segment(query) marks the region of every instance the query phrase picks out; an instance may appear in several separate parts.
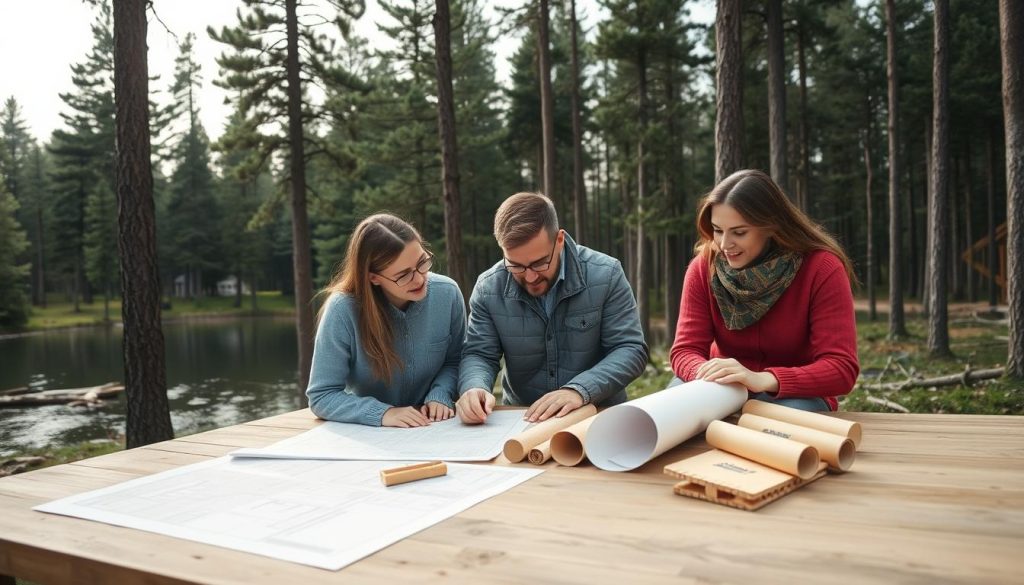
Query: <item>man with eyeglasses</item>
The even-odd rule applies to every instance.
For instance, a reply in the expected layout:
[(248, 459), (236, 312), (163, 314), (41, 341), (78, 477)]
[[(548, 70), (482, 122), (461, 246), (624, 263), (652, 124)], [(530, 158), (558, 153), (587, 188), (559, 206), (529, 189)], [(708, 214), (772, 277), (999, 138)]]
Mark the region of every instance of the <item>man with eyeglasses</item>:
[(470, 299), (470, 312), (459, 378), (460, 397), (455, 410), (464, 424), (484, 423), (496, 400), (490, 390), (500, 369), (500, 360), (504, 356), (503, 403), (529, 406), (524, 417), (533, 422), (559, 417), (589, 403), (604, 407), (626, 401), (625, 387), (642, 373), (649, 359), (635, 300), (618, 260), (575, 243), (558, 224), (557, 213), (550, 199), (538, 193), (517, 193), (501, 204), (495, 218), (494, 235), (505, 257), (479, 276)]

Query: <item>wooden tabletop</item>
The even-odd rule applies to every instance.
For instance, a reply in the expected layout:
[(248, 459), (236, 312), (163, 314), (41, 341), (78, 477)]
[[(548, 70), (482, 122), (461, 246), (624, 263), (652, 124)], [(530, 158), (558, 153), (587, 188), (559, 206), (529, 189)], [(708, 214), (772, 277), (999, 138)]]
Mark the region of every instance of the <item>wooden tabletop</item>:
[(316, 425), (308, 409), (122, 452), (0, 479), (0, 575), (12, 575), (42, 584), (164, 584), (173, 583), (264, 584), (375, 583), (437, 581), (468, 583), (596, 583), (693, 582), (735, 583), (774, 582), (803, 583), (1021, 583), (1024, 575), (1024, 417), (839, 413), (841, 417), (862, 422), (865, 436), (850, 474), (828, 476), (752, 513), (672, 494), (673, 479), (662, 474), (663, 465), (708, 449), (700, 437), (688, 442), (632, 473), (609, 473), (588, 465), (568, 469), (549, 463), (544, 474), (343, 569), (333, 572), (126, 528), (31, 511), (36, 504), (227, 454), (235, 448), (264, 446)]

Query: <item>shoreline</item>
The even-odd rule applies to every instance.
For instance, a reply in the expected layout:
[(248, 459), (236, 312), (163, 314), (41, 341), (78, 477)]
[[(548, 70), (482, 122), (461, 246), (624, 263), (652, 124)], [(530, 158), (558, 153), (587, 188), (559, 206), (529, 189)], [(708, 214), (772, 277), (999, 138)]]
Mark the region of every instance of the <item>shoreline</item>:
[[(207, 312), (187, 313), (161, 319), (161, 324), (208, 320), (231, 320), (243, 318), (294, 318), (295, 310), (262, 310), (255, 312)], [(94, 322), (26, 329), (22, 331), (6, 331), (0, 330), (0, 341), (17, 338), (44, 334), (50, 332), (57, 332), (88, 328), (123, 328), (123, 322), (119, 319), (105, 322)]]

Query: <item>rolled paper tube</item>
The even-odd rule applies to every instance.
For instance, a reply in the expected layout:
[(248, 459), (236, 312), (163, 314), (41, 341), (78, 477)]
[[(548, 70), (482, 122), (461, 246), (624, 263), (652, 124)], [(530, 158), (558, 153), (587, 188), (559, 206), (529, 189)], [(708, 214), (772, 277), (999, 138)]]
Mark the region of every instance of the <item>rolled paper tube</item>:
[(551, 447), (551, 441), (546, 441), (530, 450), (527, 459), (532, 464), (540, 465), (546, 462), (552, 458)]
[(831, 468), (842, 471), (847, 471), (853, 463), (856, 455), (856, 449), (852, 439), (846, 437), (780, 421), (752, 414), (743, 414), (737, 424), (742, 427), (748, 428), (763, 433), (794, 440), (815, 447), (818, 451), (820, 456)]
[(503, 448), (503, 454), (509, 461), (514, 463), (521, 462), (533, 448), (550, 439), (554, 433), (596, 414), (596, 407), (592, 404), (588, 404), (562, 417), (548, 419), (532, 426), (516, 436), (506, 441)]
[(752, 414), (814, 429), (850, 438), (856, 447), (860, 445), (862, 437), (862, 429), (859, 423), (812, 412), (804, 411), (762, 401), (756, 400), (748, 400), (742, 408), (742, 414)]
[(819, 454), (814, 447), (791, 440), (766, 434), (720, 421), (714, 421), (707, 427), (706, 440), (709, 445), (742, 457), (804, 479), (809, 479), (817, 472), (820, 462)]
[(418, 480), (446, 475), (447, 471), (447, 467), (445, 463), (440, 461), (421, 463), (401, 467), (382, 470), (380, 472), (381, 481), (386, 486), (392, 486)]
[(584, 448), (587, 431), (596, 417), (590, 417), (554, 434), (550, 442), (552, 457), (562, 466), (575, 466), (582, 462), (586, 457)]

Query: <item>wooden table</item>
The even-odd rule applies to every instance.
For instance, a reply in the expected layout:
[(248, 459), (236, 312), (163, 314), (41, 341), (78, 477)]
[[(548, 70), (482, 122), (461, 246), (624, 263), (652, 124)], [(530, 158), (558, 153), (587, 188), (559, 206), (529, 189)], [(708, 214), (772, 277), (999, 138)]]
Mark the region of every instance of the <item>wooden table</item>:
[(264, 446), (316, 425), (308, 409), (0, 480), (0, 574), (13, 575), (39, 583), (115, 584), (215, 583), (248, 584), (386, 583), (424, 580), (469, 583), (636, 583), (640, 582), (939, 583), (1024, 583), (1024, 417), (843, 413), (838, 416), (863, 422), (865, 437), (851, 473), (824, 478), (758, 511), (746, 512), (672, 494), (674, 480), (661, 474), (664, 465), (707, 449), (698, 437), (632, 473), (608, 473), (592, 467), (562, 468), (549, 462), (546, 473), (337, 572), (332, 572), (150, 533), (31, 511), (39, 503), (223, 455), (235, 448)]

